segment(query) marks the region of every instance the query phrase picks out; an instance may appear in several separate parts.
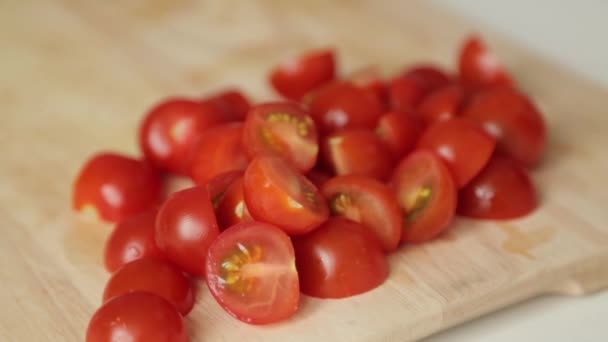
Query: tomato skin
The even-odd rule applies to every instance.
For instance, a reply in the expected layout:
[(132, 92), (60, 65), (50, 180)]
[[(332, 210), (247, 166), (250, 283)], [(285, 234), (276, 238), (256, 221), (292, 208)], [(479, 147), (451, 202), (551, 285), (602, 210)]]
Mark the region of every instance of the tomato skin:
[(389, 272), (387, 260), (379, 244), (367, 229), (359, 223), (342, 218), (331, 218), (318, 229), (307, 235), (299, 237), (293, 240), (296, 257), (296, 264), (300, 277), (300, 286), (302, 293), (310, 296), (322, 298), (345, 298), (369, 291), (379, 286), (387, 279)]
[[(272, 225), (260, 222), (246, 222), (231, 227), (223, 232), (214, 242), (209, 249), (206, 267), (206, 279), (210, 292), (221, 306), (231, 315), (244, 322), (251, 324), (267, 324), (286, 319), (293, 315), (297, 309), (300, 297), (298, 274), (295, 268), (293, 246), (289, 237), (280, 229)], [(246, 282), (253, 277), (251, 283)]]
[(334, 54), (333, 50), (321, 50), (312, 52), (280, 65), (271, 72), (270, 79), (270, 83), (277, 92), (286, 98), (297, 101), (301, 100), (303, 96), (312, 90), (334, 79), (336, 66)]
[(547, 134), (544, 120), (541, 113), (530, 99), (516, 90), (506, 87), (492, 87), (479, 92), (470, 102), (463, 111), (462, 117), (478, 123), (491, 135), (497, 139), (497, 150), (513, 158), (527, 167), (532, 167), (538, 164), (542, 157), (546, 146)]
[(239, 223), (253, 220), (248, 210), (244, 199), (243, 188), (243, 177), (241, 176), (233, 181), (227, 188), (223, 197), (216, 210), (218, 223), (219, 223), (220, 229), (224, 230), (234, 225)]
[(417, 111), (423, 122), (427, 125), (440, 121), (444, 121), (458, 116), (462, 105), (465, 100), (465, 90), (458, 84), (451, 84), (444, 87), (440, 88), (426, 96), (418, 106)]
[(228, 188), (235, 180), (241, 177), (244, 173), (244, 171), (232, 171), (224, 173), (218, 175), (213, 178), (205, 185), (209, 192), (213, 207), (217, 210), (219, 205), (223, 199)]
[(250, 100), (240, 91), (236, 89), (226, 89), (226, 90), (213, 94), (203, 99), (202, 102), (212, 105), (214, 107), (223, 114), (224, 121), (244, 121), (247, 114), (251, 106)]
[(427, 93), (433, 91), (449, 84), (451, 80), (447, 73), (437, 66), (429, 64), (421, 64), (410, 68), (404, 72), (403, 77), (412, 79), (416, 81), (422, 88)]
[(509, 86), (513, 84), (512, 78), (497, 58), (487, 47), (480, 37), (476, 36), (470, 36), (464, 43), (461, 50), (459, 58), (459, 79), (467, 86), (473, 88), (478, 88), (486, 86), (502, 85)]
[(145, 211), (155, 206), (160, 202), (162, 195), (162, 180), (154, 168), (146, 162), (114, 153), (100, 153), (88, 160), (81, 170), (74, 184), (73, 193), (73, 210), (84, 213), (93, 209), (97, 218), (110, 222), (118, 222), (128, 217)]
[(396, 161), (400, 159), (414, 148), (422, 130), (421, 122), (411, 112), (400, 112), (392, 111), (383, 115), (380, 119), (376, 128), (376, 133), (389, 149), (394, 161)]
[(481, 128), (469, 121), (462, 119), (455, 118), (439, 122), (429, 127), (421, 137), (418, 143), (418, 148), (431, 150), (440, 156), (450, 170), (457, 187), (462, 188), (476, 176), (488, 162), (494, 151), (496, 143), (493, 137), (488, 134)]
[(398, 77), (391, 81), (389, 88), (389, 106), (393, 111), (406, 112), (415, 108), (426, 95), (427, 91), (424, 87), (413, 78), (403, 77)]
[(400, 242), (403, 223), (403, 216), (399, 205), (394, 194), (387, 186), (372, 178), (352, 175), (334, 177), (325, 183), (321, 190), (328, 202), (333, 216), (342, 216), (362, 224), (368, 228), (380, 242), (384, 251), (389, 252), (395, 250)]
[(131, 341), (162, 342), (189, 342), (188, 332), (182, 317), (173, 305), (160, 296), (144, 292), (133, 292), (114, 298), (103, 305), (93, 316), (88, 326), (86, 336), (86, 342)]
[(321, 188), (323, 184), (327, 181), (333, 177), (328, 173), (322, 170), (316, 169), (314, 169), (309, 172), (308, 172), (306, 176), (317, 188)]
[(167, 261), (147, 258), (136, 260), (124, 265), (114, 273), (106, 285), (103, 295), (103, 302), (105, 303), (112, 299), (127, 293), (134, 292), (148, 292), (162, 297), (171, 303), (184, 315), (191, 311), (194, 304), (194, 295), (190, 281), (179, 268)]
[(370, 91), (376, 95), (382, 104), (386, 107), (388, 106), (389, 97), (388, 94), (388, 87), (386, 83), (382, 78), (380, 70), (374, 66), (369, 66), (362, 68), (349, 75), (346, 79), (352, 82), (356, 86)]
[(219, 230), (208, 190), (205, 186), (199, 186), (177, 192), (170, 196), (161, 207), (157, 217), (156, 230), (156, 241), (158, 246), (166, 255), (168, 259), (185, 271), (196, 276), (204, 276), (205, 260), (207, 250), (212, 241), (219, 235)]
[[(425, 150), (416, 150), (401, 161), (396, 167), (391, 181), (391, 185), (397, 196), (398, 201), (405, 215), (404, 222), (404, 229), (402, 233), (402, 241), (409, 243), (419, 243), (427, 241), (437, 236), (447, 228), (453, 219), (456, 210), (457, 200), (456, 186), (446, 165), (433, 152)], [(425, 198), (424, 190), (428, 191)]]
[(190, 164), (193, 151), (199, 138), (206, 129), (224, 121), (223, 115), (212, 105), (182, 98), (171, 98), (159, 104), (147, 113), (140, 127), (139, 136), (140, 147), (146, 158), (158, 168), (182, 175), (188, 176), (190, 171)]
[(242, 141), (243, 127), (243, 123), (229, 123), (210, 128), (201, 136), (193, 155), (191, 167), (191, 177), (196, 184), (203, 185), (210, 181), (214, 177), (225, 172), (236, 171), (244, 171), (248, 164), (249, 160)]
[(507, 157), (501, 156), (493, 157), (486, 167), (463, 189), (459, 193), (458, 214), (474, 218), (499, 220), (519, 218), (532, 212), (539, 204), (534, 186), (526, 171), (518, 163)]
[(156, 244), (155, 239), (155, 225), (158, 209), (153, 209), (143, 213), (132, 216), (118, 223), (106, 241), (104, 252), (104, 258), (105, 268), (110, 272), (114, 272), (123, 265), (132, 261), (142, 258), (146, 258), (165, 259), (166, 257)]
[(312, 169), (316, 162), (319, 148), (317, 130), (312, 119), (298, 104), (287, 102), (275, 102), (257, 105), (250, 111), (245, 122), (243, 137), (243, 142), (250, 159), (261, 153), (274, 153), (291, 162), (295, 167), (304, 172)]

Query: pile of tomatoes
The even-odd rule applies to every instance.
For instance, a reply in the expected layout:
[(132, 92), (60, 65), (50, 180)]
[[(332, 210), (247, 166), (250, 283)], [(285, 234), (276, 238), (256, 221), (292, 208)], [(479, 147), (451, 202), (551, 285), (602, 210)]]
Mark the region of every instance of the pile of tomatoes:
[[(130, 341), (188, 341), (188, 335), (182, 317), (190, 312), (195, 302), (194, 279), (205, 279), (211, 294), (228, 313), (250, 324), (266, 324), (290, 318), (298, 308), (300, 293), (319, 298), (343, 298), (367, 292), (381, 285), (390, 274), (386, 256), (403, 244), (414, 244), (432, 240), (448, 228), (456, 215), (484, 219), (510, 219), (529, 214), (537, 205), (537, 196), (527, 171), (539, 163), (545, 149), (546, 133), (543, 117), (532, 101), (518, 89), (512, 78), (478, 37), (469, 38), (460, 52), (457, 76), (431, 65), (416, 65), (387, 80), (371, 67), (337, 79), (335, 55), (332, 50), (316, 51), (274, 68), (269, 77), (270, 85), (287, 100), (253, 105), (240, 91), (227, 90), (202, 99), (171, 98), (149, 110), (141, 124), (139, 137), (143, 158), (137, 159), (113, 153), (98, 154), (84, 165), (75, 183), (73, 202), (74, 209), (117, 224), (105, 246), (105, 266), (112, 274), (103, 294), (103, 305), (93, 316), (87, 331), (87, 341), (110, 341), (120, 336), (131, 337)], [(166, 179), (172, 175), (190, 176), (196, 186), (165, 195)]]

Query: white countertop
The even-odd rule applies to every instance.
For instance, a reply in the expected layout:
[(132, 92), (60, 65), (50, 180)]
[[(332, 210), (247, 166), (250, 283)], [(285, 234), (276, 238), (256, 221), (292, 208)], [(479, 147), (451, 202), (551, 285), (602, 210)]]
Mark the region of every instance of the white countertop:
[[(508, 1), (490, 0), (432, 0), (440, 5), (444, 5), (458, 13), (477, 20), (496, 31), (507, 35), (548, 58), (553, 59), (608, 88), (608, 12), (608, 0), (512, 0)], [(550, 341), (554, 342), (567, 341), (608, 341), (608, 290), (584, 297), (571, 297), (548, 296), (529, 301), (494, 313), (431, 337), (424, 341), (433, 342), (464, 341), (468, 342), (487, 341), (497, 342), (508, 341)]]

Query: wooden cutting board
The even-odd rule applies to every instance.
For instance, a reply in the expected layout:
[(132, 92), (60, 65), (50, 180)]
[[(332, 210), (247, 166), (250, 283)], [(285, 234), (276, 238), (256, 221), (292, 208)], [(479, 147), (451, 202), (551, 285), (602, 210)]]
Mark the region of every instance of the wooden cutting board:
[[(102, 247), (110, 226), (80, 222), (69, 209), (72, 180), (87, 157), (102, 149), (137, 154), (135, 134), (142, 113), (162, 97), (173, 94), (198, 95), (229, 85), (238, 85), (259, 100), (274, 97), (264, 81), (269, 68), (282, 59), (318, 46), (336, 46), (344, 73), (374, 62), (389, 74), (412, 62), (430, 60), (452, 69), (456, 50), (464, 36), (479, 27), (418, 1), (243, 1), (135, 0), (130, 1), (10, 0), (0, 2), (0, 310), (0, 341), (82, 341), (88, 320), (98, 306), (107, 276), (101, 264)], [(475, 222), (458, 218), (452, 230), (433, 243), (405, 247), (390, 257), (391, 275), (386, 283), (374, 291), (347, 300), (320, 300), (304, 297), (299, 311), (289, 322), (263, 327), (249, 326), (234, 320), (221, 310), (200, 282), (196, 309), (186, 318), (194, 341), (400, 341), (419, 338), (524, 299), (547, 293), (582, 294), (608, 285), (608, 173), (606, 91), (532, 55), (492, 33), (485, 35), (525, 89), (535, 97), (546, 113), (551, 133), (547, 157), (533, 176), (542, 194), (542, 208), (525, 219), (507, 222)]]

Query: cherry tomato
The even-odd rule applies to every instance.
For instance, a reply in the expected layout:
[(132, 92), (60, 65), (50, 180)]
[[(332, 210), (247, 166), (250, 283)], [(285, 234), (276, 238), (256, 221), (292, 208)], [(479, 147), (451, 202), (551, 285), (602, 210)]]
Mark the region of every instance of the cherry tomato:
[(235, 179), (227, 188), (223, 197), (216, 210), (218, 222), (221, 229), (225, 229), (242, 222), (253, 220), (249, 212), (245, 203), (243, 191), (243, 177), (241, 176)]
[(145, 292), (133, 292), (114, 298), (103, 305), (94, 315), (89, 324), (86, 335), (86, 342), (130, 341), (163, 342), (189, 342), (188, 333), (182, 317), (173, 305), (160, 296)]
[(260, 153), (274, 153), (288, 160), (299, 170), (308, 171), (313, 167), (316, 161), (319, 148), (316, 128), (310, 116), (303, 111), (300, 106), (294, 103), (266, 103), (254, 107), (249, 113), (245, 123), (243, 141), (247, 152), (251, 158)]
[(435, 122), (450, 119), (456, 117), (459, 113), (461, 106), (465, 99), (465, 93), (461, 86), (457, 84), (452, 84), (444, 87), (440, 88), (426, 96), (418, 106), (417, 111), (419, 115), (425, 124), (429, 125)]
[(426, 93), (430, 92), (447, 85), (451, 82), (450, 77), (443, 70), (438, 67), (433, 65), (422, 64), (413, 67), (409, 69), (404, 72), (403, 77), (412, 79), (416, 81), (423, 88)]
[(418, 119), (410, 112), (400, 112), (392, 111), (383, 115), (380, 119), (376, 128), (376, 133), (388, 148), (394, 160), (399, 160), (414, 148), (421, 132), (421, 125)]
[(216, 176), (223, 173), (231, 171), (244, 171), (248, 164), (248, 157), (242, 142), (243, 128), (243, 123), (229, 123), (209, 128), (201, 137), (197, 147), (194, 152), (191, 167), (191, 176), (196, 184), (203, 185)]
[(416, 107), (424, 97), (426, 95), (427, 91), (421, 83), (417, 82), (415, 78), (407, 77), (398, 77), (391, 81), (388, 92), (389, 92), (389, 107), (395, 111), (405, 112), (410, 111)]
[(544, 120), (541, 114), (529, 98), (515, 90), (505, 87), (496, 87), (479, 92), (463, 111), (463, 117), (480, 123), (487, 132), (496, 138), (498, 150), (525, 165), (530, 167), (536, 165), (541, 159), (545, 149), (547, 136)]
[(296, 256), (296, 264), (299, 275), (301, 291), (307, 295), (322, 298), (343, 298), (367, 292), (381, 285), (387, 278), (389, 273), (387, 260), (378, 242), (368, 229), (359, 223), (342, 218), (331, 218), (318, 229), (307, 235), (293, 239)]
[(223, 199), (228, 188), (236, 179), (241, 177), (244, 173), (244, 171), (230, 171), (216, 176), (209, 181), (206, 185), (210, 195), (214, 209), (217, 209), (222, 200)]
[(229, 313), (241, 321), (252, 324), (266, 324), (286, 319), (294, 314), (298, 306), (300, 295), (299, 291), (298, 274), (295, 267), (293, 246), (289, 237), (278, 228), (269, 224), (258, 222), (249, 222), (236, 225), (224, 231), (210, 247), (206, 265), (207, 275), (207, 284), (212, 294), (219, 304)]
[(310, 91), (334, 79), (335, 75), (335, 59), (333, 50), (322, 50), (315, 51), (280, 65), (272, 71), (270, 78), (270, 82), (276, 91), (286, 98), (298, 101)]
[(213, 105), (180, 98), (175, 98), (164, 101), (152, 109), (146, 116), (140, 128), (139, 136), (141, 148), (146, 158), (159, 168), (183, 175), (189, 175), (192, 153), (201, 134), (210, 127), (224, 121), (223, 115)]
[(316, 169), (314, 169), (309, 172), (306, 175), (309, 180), (318, 188), (320, 188), (324, 183), (330, 179), (331, 179), (331, 175), (328, 173), (322, 170)]
[(329, 212), (326, 201), (315, 186), (304, 176), (280, 157), (269, 155), (260, 155), (251, 162), (245, 173), (244, 180), (244, 196), (247, 207), (252, 217), (258, 220), (274, 224), (278, 226), (290, 235), (297, 235), (304, 234), (314, 229), (327, 219)]
[(142, 258), (148, 258), (165, 259), (166, 257), (156, 244), (155, 239), (155, 223), (158, 210), (154, 209), (141, 214), (134, 215), (120, 222), (112, 232), (108, 238), (105, 245), (104, 254), (105, 267), (110, 272), (114, 272), (123, 265), (132, 261)]
[(496, 142), (493, 137), (486, 133), (482, 128), (467, 120), (457, 118), (439, 122), (429, 127), (421, 137), (418, 144), (419, 148), (431, 150), (440, 156), (450, 170), (457, 187), (461, 188), (467, 184), (473, 177), (477, 175), (486, 164), (492, 155), (495, 148)]
[(310, 113), (317, 126), (318, 130), (324, 134), (330, 133), (343, 128), (371, 128), (375, 127), (384, 107), (378, 98), (376, 94), (368, 89), (358, 87), (350, 82), (337, 82), (319, 89), (315, 93), (310, 104)]
[(187, 272), (193, 275), (200, 276), (204, 275), (205, 259), (209, 245), (219, 234), (219, 229), (216, 220), (208, 189), (204, 185), (177, 192), (170, 196), (160, 209), (157, 217), (156, 232), (156, 241), (161, 250), (167, 255), (168, 259)]
[(537, 207), (537, 197), (535, 189), (526, 171), (517, 162), (502, 156), (498, 156), (491, 159), (483, 171), (459, 193), (458, 213), (469, 217), (487, 219), (513, 219), (527, 215)]
[(352, 82), (356, 86), (361, 88), (366, 89), (376, 94), (380, 101), (384, 105), (388, 105), (388, 88), (386, 82), (382, 78), (381, 74), (378, 68), (374, 66), (370, 66), (360, 69), (349, 75), (346, 79)]
[(334, 133), (326, 137), (322, 145), (322, 156), (325, 163), (330, 166), (337, 175), (356, 175), (367, 176), (382, 180), (386, 179), (390, 175), (392, 164), (392, 157), (387, 147), (373, 131), (360, 129), (352, 129)]
[(475, 88), (493, 85), (511, 85), (513, 82), (510, 76), (502, 64), (492, 52), (487, 47), (480, 37), (476, 36), (472, 36), (464, 42), (459, 58), (459, 75), (461, 82), (470, 87)]
[(145, 162), (117, 154), (111, 153), (101, 153), (96, 155), (87, 162), (81, 170), (74, 184), (73, 201), (73, 208), (80, 213), (93, 215), (97, 218), (112, 222), (118, 222), (132, 215), (143, 212), (155, 206), (160, 202), (162, 195), (162, 181), (159, 175), (152, 166)]
[(396, 193), (398, 201), (405, 214), (402, 236), (402, 241), (406, 242), (419, 243), (432, 239), (446, 229), (453, 218), (456, 209), (457, 199), (456, 187), (448, 169), (438, 157), (430, 151), (418, 150), (403, 159), (396, 168), (391, 183)]
[(350, 175), (352, 176), (339, 176), (327, 181), (321, 189), (328, 202), (331, 214), (335, 216), (343, 216), (351, 220), (361, 223), (370, 229), (381, 244), (384, 250), (388, 252), (396, 249), (399, 243), (403, 226), (403, 219), (400, 207), (393, 192), (385, 185), (372, 178)]
[(211, 95), (201, 101), (210, 104), (223, 114), (224, 121), (243, 121), (245, 118), (251, 106), (250, 102), (243, 93), (235, 89), (228, 89), (221, 92)]
[(162, 297), (174, 305), (179, 310), (181, 314), (185, 315), (192, 309), (194, 302), (194, 297), (191, 282), (178, 267), (165, 260), (142, 258), (124, 265), (114, 273), (106, 285), (103, 295), (103, 303), (107, 302), (112, 299), (130, 292), (148, 292)]

